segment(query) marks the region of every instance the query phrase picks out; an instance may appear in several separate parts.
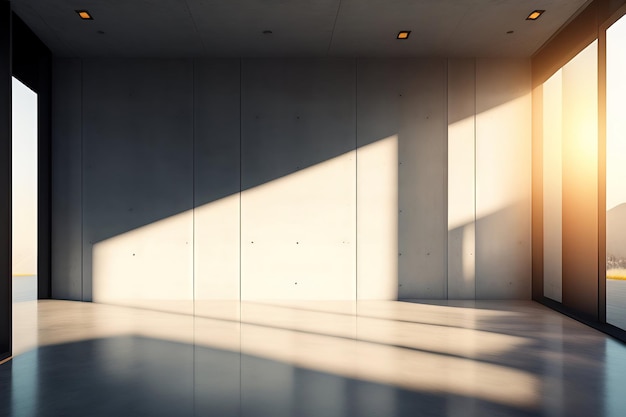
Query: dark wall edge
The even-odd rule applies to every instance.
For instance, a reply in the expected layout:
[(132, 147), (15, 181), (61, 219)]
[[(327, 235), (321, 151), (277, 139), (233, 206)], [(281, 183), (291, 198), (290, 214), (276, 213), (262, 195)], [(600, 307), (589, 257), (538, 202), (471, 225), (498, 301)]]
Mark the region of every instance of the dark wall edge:
[(13, 62), (12, 75), (18, 79), (38, 94), (38, 225), (37, 271), (38, 283), (38, 299), (47, 299), (51, 297), (51, 156), (51, 70), (52, 54), (46, 46), (14, 12), (12, 18), (12, 56)]
[(11, 219), (11, 174), (12, 170), (11, 163), (12, 100), (11, 95), (12, 83), (11, 26), (11, 3), (7, 1), (0, 1), (0, 52), (0, 360), (10, 357), (12, 353), (12, 295), (11, 260), (12, 246)]

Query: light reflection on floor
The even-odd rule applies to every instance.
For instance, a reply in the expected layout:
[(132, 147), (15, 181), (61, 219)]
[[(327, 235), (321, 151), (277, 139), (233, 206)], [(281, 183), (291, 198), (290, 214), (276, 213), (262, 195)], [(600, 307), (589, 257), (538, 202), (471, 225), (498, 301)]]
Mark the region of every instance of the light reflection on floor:
[[(0, 366), (0, 415), (23, 416), (125, 415), (230, 416), (533, 416), (615, 416), (625, 406), (607, 382), (626, 374), (626, 348), (592, 329), (532, 302), (342, 302), (218, 303), (212, 306), (198, 305), (196, 311), (215, 312), (215, 318), (181, 315), (99, 304), (49, 300), (15, 303), (14, 359)], [(218, 305), (229, 311), (240, 311), (235, 319), (219, 312)]]

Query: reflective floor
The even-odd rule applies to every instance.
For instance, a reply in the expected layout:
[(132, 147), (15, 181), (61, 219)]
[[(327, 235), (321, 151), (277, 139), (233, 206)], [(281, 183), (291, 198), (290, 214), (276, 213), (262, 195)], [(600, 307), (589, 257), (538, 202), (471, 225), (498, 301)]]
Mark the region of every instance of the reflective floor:
[(12, 299), (15, 304), (15, 302), (32, 301), (37, 300), (37, 278), (36, 274), (31, 276), (12, 276)]
[(623, 417), (626, 413), (626, 346), (560, 314), (530, 302), (447, 302), (271, 303), (197, 303), (195, 311), (205, 318), (98, 304), (48, 300), (14, 303), (14, 358), (0, 365), (0, 416), (275, 416), (387, 416), (602, 416)]

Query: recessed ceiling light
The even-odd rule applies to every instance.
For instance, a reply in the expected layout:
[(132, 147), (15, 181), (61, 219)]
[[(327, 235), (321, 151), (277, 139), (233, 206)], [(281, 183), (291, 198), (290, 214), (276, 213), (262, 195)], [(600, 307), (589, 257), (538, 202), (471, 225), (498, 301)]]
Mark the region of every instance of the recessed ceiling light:
[(544, 10), (534, 10), (534, 11), (530, 13), (526, 19), (527, 20), (536, 20), (546, 11)]
[(403, 39), (401, 40), (408, 39), (411, 32), (412, 31), (400, 31), (397, 35), (397, 39)]
[(90, 13), (86, 10), (75, 10), (75, 11), (79, 16), (81, 19), (86, 20), (93, 20), (93, 18)]

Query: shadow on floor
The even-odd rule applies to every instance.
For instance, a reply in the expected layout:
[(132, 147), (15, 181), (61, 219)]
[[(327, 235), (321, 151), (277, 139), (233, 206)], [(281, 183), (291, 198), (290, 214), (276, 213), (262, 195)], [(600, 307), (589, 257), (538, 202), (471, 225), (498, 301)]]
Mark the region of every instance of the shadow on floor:
[(289, 416), (299, 417), (354, 416), (534, 416), (541, 412), (443, 392), (412, 391), (391, 386), (314, 371), (245, 354), (135, 336), (123, 336), (47, 346), (23, 354), (0, 366), (0, 415), (16, 417), (27, 416), (95, 416), (270, 416), (274, 417)]

